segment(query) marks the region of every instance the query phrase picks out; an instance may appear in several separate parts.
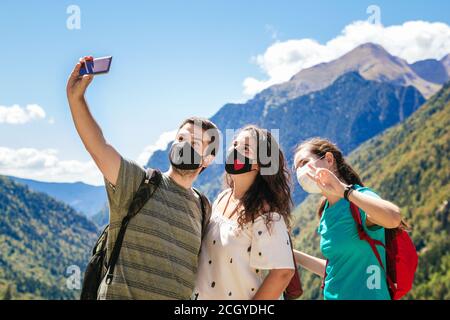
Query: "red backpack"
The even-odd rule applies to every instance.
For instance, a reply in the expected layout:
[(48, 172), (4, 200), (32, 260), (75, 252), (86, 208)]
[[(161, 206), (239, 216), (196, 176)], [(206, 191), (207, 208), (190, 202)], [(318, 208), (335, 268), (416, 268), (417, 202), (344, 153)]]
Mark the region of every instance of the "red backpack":
[[(418, 263), (418, 256), (414, 244), (406, 231), (398, 228), (394, 229), (385, 229), (385, 238), (386, 246), (381, 242), (370, 237), (364, 230), (358, 208), (354, 203), (350, 203), (352, 215), (357, 225), (359, 238), (368, 242), (372, 249), (379, 263), (385, 272), (391, 297), (394, 300), (398, 300), (408, 293), (411, 289), (414, 281), (414, 276)], [(384, 267), (382, 260), (376, 247), (377, 245), (384, 246), (386, 253), (386, 260), (387, 268)]]

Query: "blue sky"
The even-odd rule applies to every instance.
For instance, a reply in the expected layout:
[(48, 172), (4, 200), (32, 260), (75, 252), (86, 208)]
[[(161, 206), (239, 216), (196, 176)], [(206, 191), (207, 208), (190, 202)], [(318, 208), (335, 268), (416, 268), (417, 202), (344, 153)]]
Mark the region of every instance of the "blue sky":
[[(311, 38), (323, 43), (336, 37), (344, 27), (357, 20), (367, 20), (366, 8), (373, 4), (380, 6), (383, 25), (388, 26), (416, 20), (450, 23), (450, 3), (446, 1), (228, 1), (103, 1), (96, 0), (51, 1), (0, 1), (0, 37), (1, 41), (0, 106), (38, 104), (45, 110), (45, 118), (21, 124), (0, 123), (0, 147), (12, 149), (28, 148), (58, 150), (58, 160), (89, 161), (89, 157), (77, 135), (72, 122), (65, 94), (66, 79), (79, 57), (85, 55), (101, 56), (114, 55), (110, 74), (96, 77), (87, 94), (91, 110), (101, 126), (107, 139), (125, 156), (134, 159), (163, 132), (174, 129), (183, 118), (192, 115), (211, 116), (227, 102), (241, 101), (247, 97), (243, 93), (243, 80), (248, 77), (263, 79), (267, 76), (251, 58), (263, 53), (276, 41)], [(69, 5), (78, 5), (81, 11), (81, 30), (70, 30), (65, 26), (69, 15), (65, 12)]]

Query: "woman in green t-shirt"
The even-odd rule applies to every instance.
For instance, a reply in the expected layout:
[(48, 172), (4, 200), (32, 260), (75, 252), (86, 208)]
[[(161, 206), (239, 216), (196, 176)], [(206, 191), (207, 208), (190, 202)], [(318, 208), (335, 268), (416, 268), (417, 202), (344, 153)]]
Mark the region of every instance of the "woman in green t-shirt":
[[(320, 237), (320, 249), (326, 260), (311, 256), (295, 249), (295, 254), (298, 264), (324, 278), (324, 299), (329, 300), (383, 300), (390, 299), (386, 276), (369, 244), (359, 238), (356, 225), (350, 210), (350, 201), (359, 207), (363, 227), (369, 236), (385, 244), (385, 237), (384, 228), (397, 228), (403, 223), (399, 208), (394, 204), (381, 198), (372, 190), (364, 186), (356, 172), (346, 163), (341, 152), (336, 145), (325, 139), (319, 138), (314, 138), (300, 144), (296, 149), (294, 163), (299, 183), (305, 191), (312, 194), (316, 193), (324, 196), (319, 207), (318, 213), (320, 218), (318, 230)], [(383, 265), (386, 265), (384, 248), (377, 246), (378, 251), (382, 259)]]

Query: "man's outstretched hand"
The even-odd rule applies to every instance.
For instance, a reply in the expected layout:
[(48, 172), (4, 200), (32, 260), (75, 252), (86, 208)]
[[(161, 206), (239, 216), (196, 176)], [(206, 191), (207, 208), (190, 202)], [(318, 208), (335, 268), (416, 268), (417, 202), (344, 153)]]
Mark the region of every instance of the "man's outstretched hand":
[(92, 81), (94, 76), (92, 75), (86, 75), (80, 76), (79, 73), (82, 65), (87, 57), (83, 57), (85, 58), (80, 58), (79, 62), (77, 63), (70, 76), (68, 80), (67, 86), (66, 91), (67, 89), (67, 96), (69, 100), (77, 100), (83, 98), (87, 88)]
[(68, 100), (74, 123), (77, 131), (85, 147), (104, 176), (109, 182), (115, 185), (118, 177), (121, 161), (121, 156), (111, 145), (106, 142), (101, 129), (90, 112), (84, 95), (87, 88), (93, 79), (93, 75), (86, 75), (80, 76), (79, 73), (82, 64), (89, 57), (81, 58), (70, 75), (67, 85), (67, 92)]

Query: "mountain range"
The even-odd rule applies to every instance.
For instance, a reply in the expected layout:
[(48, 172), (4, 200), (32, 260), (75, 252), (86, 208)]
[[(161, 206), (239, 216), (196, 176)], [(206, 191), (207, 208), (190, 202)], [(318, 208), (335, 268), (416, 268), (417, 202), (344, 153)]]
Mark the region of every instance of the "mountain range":
[[(450, 74), (450, 68), (448, 62), (450, 58), (449, 54), (440, 61), (432, 59), (410, 65), (404, 60), (388, 53), (382, 46), (371, 43), (366, 43), (358, 47), (339, 58), (327, 63), (322, 63), (307, 69), (302, 70), (296, 74), (287, 82), (275, 85), (261, 92), (256, 98), (266, 100), (267, 107), (273, 106), (305, 94), (323, 89), (328, 86), (343, 74), (354, 71), (360, 73), (365, 79), (391, 83), (403, 86), (407, 86), (411, 85), (415, 87), (421, 92), (424, 97), (428, 98), (439, 89), (441, 85), (447, 81)], [(447, 74), (438, 78), (432, 76), (435, 72), (435, 66), (438, 66), (441, 73)], [(416, 71), (416, 69), (421, 71), (420, 75)]]
[[(210, 118), (224, 134), (226, 129), (238, 129), (249, 123), (258, 125), (267, 129), (279, 129), (279, 138), (280, 144), (285, 153), (289, 165), (292, 165), (293, 148), (301, 141), (314, 136), (321, 136), (336, 142), (346, 154), (354, 150), (357, 146), (392, 126), (403, 121), (424, 103), (425, 97), (438, 90), (441, 85), (427, 81), (416, 74), (412, 67), (402, 60), (391, 55), (380, 46), (372, 44), (363, 44), (335, 61), (318, 65), (301, 71), (292, 77), (288, 82), (270, 87), (243, 104), (226, 104), (214, 115)], [(197, 178), (196, 186), (213, 198), (217, 195), (221, 188), (223, 176), (223, 165), (213, 164)], [(146, 166), (159, 168), (164, 170), (168, 168), (168, 156), (169, 144), (165, 150), (155, 151)], [(307, 196), (294, 184), (294, 200), (297, 205)], [(437, 62), (443, 65), (449, 58)], [(222, 145), (222, 151), (228, 146)]]
[(85, 215), (86, 217), (91, 218), (100, 211), (102, 210), (107, 200), (105, 188), (102, 186), (93, 186), (81, 182), (71, 183), (59, 183), (43, 182), (29, 179), (25, 179), (14, 177), (7, 177), (19, 183), (27, 185), (31, 190), (45, 193), (56, 199), (65, 203), (72, 207), (79, 212)]

